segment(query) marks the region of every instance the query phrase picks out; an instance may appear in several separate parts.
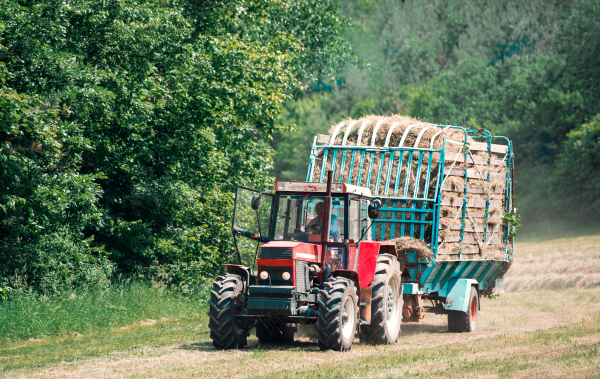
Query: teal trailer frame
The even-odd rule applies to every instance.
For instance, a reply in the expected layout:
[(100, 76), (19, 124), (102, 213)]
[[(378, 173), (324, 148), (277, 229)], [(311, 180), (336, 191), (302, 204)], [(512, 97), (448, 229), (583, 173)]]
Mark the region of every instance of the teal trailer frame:
[[(471, 259), (463, 244), (465, 229), (471, 222), (476, 232), (475, 224), (469, 212), (468, 194), (469, 190), (468, 179), (473, 177), (490, 182), (501, 174), (493, 173), (493, 164), (507, 167), (504, 201), (505, 214), (511, 211), (512, 203), (513, 179), (513, 152), (511, 142), (505, 137), (493, 136), (485, 130), (475, 130), (459, 127), (418, 123), (406, 128), (398, 146), (388, 146), (397, 123), (390, 126), (383, 147), (374, 145), (377, 132), (383, 121), (379, 121), (374, 127), (371, 142), (368, 146), (361, 146), (362, 135), (370, 121), (339, 123), (330, 137), (322, 135), (315, 137), (311, 151), (306, 182), (324, 182), (326, 169), (334, 172), (334, 182), (362, 186), (371, 188), (372, 196), (385, 202), (378, 219), (372, 220), (371, 237), (377, 241), (408, 236), (426, 241), (434, 253), (433, 260), (418, 260), (416, 252), (408, 252), (407, 257), (411, 280), (403, 284), (403, 293), (414, 295), (433, 295), (437, 298), (445, 298), (445, 309), (466, 311), (470, 289), (473, 285), (479, 291), (487, 290), (500, 273), (504, 272), (509, 262), (509, 244), (513, 245), (512, 236), (512, 225), (507, 225), (502, 236), (503, 242), (506, 246), (504, 259)], [(437, 260), (440, 249), (439, 226), (442, 189), (450, 173), (456, 174), (456, 170), (461, 170), (465, 180), (462, 204), (460, 208), (460, 249), (456, 260)], [(483, 175), (480, 170), (454, 169), (456, 162), (476, 162), (470, 150), (477, 150), (505, 154), (502, 162), (492, 160), (492, 153), (487, 159), (487, 175)], [(468, 136), (479, 142), (468, 144), (443, 138), (442, 149), (434, 149), (434, 143), (443, 130), (456, 129), (462, 132), (466, 142)], [(485, 225), (480, 243), (489, 244), (495, 233), (488, 239), (488, 223), (490, 200), (488, 196), (483, 214), (485, 218)], [(431, 140), (429, 148), (418, 148), (425, 130), (438, 129)], [(412, 127), (426, 125), (420, 131), (412, 147), (404, 145)], [(446, 146), (450, 143), (460, 145), (458, 153), (446, 154)], [(357, 142), (355, 146), (347, 146), (349, 134), (357, 130)], [(334, 145), (340, 131), (346, 125), (341, 144)], [(346, 165), (350, 165), (347, 179), (343, 174)], [(379, 161), (377, 170), (373, 169), (375, 159)], [(320, 167), (318, 176), (316, 167)], [(445, 167), (447, 161), (450, 167)]]

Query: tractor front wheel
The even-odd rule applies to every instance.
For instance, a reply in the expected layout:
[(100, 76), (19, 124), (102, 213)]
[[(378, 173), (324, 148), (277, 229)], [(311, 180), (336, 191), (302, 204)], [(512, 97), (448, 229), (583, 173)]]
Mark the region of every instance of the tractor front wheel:
[(391, 344), (396, 343), (400, 331), (401, 325), (403, 303), (401, 277), (401, 271), (396, 256), (388, 254), (380, 254), (377, 261), (375, 277), (371, 285), (372, 289), (371, 316), (370, 324), (361, 326), (361, 331), (360, 335), (361, 341), (373, 344)]
[(209, 303), (210, 308), (208, 314), (210, 319), (209, 322), (210, 336), (213, 341), (213, 346), (219, 349), (224, 349), (242, 348), (247, 342), (248, 331), (236, 324), (236, 315), (241, 305), (244, 289), (242, 278), (240, 276), (232, 274), (218, 277), (213, 284), (213, 290), (210, 291), (211, 295), (211, 299)]
[(471, 287), (469, 302), (469, 307), (467, 312), (457, 311), (449, 311), (448, 316), (448, 330), (455, 333), (472, 332), (476, 331), (479, 309), (479, 299), (477, 291), (475, 287)]
[(318, 344), (321, 350), (329, 350), (346, 351), (350, 350), (355, 337), (358, 319), (358, 300), (356, 288), (351, 280), (341, 277), (335, 277), (327, 280), (324, 284), (324, 289), (319, 292), (318, 299), (318, 306), (316, 312), (317, 320), (316, 324)]

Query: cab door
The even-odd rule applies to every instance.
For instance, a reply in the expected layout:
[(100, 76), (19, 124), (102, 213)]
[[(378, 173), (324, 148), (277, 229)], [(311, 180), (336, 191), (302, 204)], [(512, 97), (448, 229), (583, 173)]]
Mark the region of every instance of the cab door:
[(232, 225), (232, 230), (238, 256), (239, 263), (248, 267), (253, 267), (256, 257), (256, 253), (260, 244), (269, 241), (269, 233), (271, 222), (274, 195), (270, 193), (249, 188), (242, 186), (237, 186)]

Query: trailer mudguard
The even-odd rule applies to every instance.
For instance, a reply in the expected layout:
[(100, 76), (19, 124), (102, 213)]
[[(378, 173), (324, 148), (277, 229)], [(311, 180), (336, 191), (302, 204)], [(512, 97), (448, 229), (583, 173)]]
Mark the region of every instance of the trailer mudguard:
[[(447, 296), (446, 295), (445, 309), (466, 312), (468, 311), (469, 303), (470, 292), (472, 286), (478, 286), (478, 282), (473, 279), (458, 279), (450, 289)], [(452, 281), (448, 284), (451, 285)]]

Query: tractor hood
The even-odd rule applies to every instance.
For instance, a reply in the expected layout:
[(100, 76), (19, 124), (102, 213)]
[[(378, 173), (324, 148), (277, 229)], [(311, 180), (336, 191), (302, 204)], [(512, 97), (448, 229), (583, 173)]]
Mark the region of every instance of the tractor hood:
[(260, 246), (258, 259), (291, 259), (319, 263), (321, 255), (321, 246), (316, 244), (294, 241), (272, 241)]

